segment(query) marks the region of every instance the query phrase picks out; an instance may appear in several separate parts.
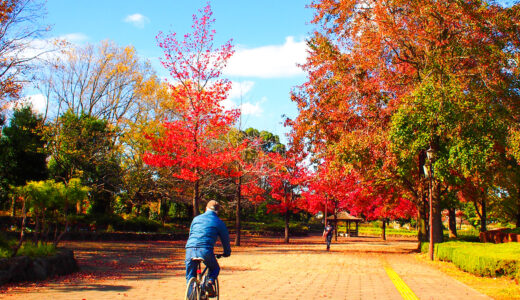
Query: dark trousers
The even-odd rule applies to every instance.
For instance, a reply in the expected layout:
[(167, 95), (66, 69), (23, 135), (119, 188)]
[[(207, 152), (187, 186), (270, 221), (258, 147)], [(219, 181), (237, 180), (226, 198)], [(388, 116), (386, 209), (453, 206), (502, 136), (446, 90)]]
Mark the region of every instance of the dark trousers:
[(326, 238), (327, 250), (331, 249), (330, 248), (330, 246), (332, 239), (332, 235), (327, 235)]
[(199, 257), (204, 259), (204, 263), (209, 269), (208, 275), (209, 279), (213, 280), (217, 278), (219, 274), (220, 268), (214, 253), (213, 249), (205, 248), (186, 248), (186, 257), (185, 261), (186, 269), (186, 279), (188, 282), (191, 277), (196, 277), (197, 272), (198, 262), (190, 260), (195, 257)]

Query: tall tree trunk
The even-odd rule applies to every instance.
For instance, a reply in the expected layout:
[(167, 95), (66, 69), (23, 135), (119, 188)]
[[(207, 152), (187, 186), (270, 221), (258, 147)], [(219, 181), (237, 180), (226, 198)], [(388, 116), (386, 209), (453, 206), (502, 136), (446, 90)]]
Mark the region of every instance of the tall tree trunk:
[(235, 240), (235, 246), (240, 246), (241, 234), (241, 220), (240, 216), (241, 212), (241, 175), (238, 179), (236, 190), (236, 214), (235, 229), (236, 233)]
[(13, 218), (16, 217), (16, 197), (13, 192), (12, 198), (11, 201), (12, 199), (11, 208), (11, 215)]
[(169, 207), (167, 204), (166, 200), (161, 196), (159, 202), (159, 214), (161, 221), (162, 225), (164, 226), (166, 221), (167, 216)]
[(328, 199), (326, 196), (325, 203), (324, 219), (324, 223), (325, 227), (327, 226), (327, 222), (328, 212), (327, 214), (328, 208)]
[(13, 249), (12, 257), (15, 257), (23, 242), (25, 238), (25, 230), (27, 214), (26, 211), (26, 201), (27, 200), (23, 199), (22, 210), (22, 215), (21, 230), (20, 237), (18, 242)]
[(432, 214), (433, 220), (433, 239), (434, 243), (443, 243), (442, 218), (440, 200), (440, 185), (433, 180), (433, 201), (432, 206), (433, 210)]
[(383, 240), (386, 240), (386, 220), (384, 217), (382, 220), (382, 236)]
[(486, 226), (487, 220), (487, 214), (486, 201), (486, 197), (485, 194), (482, 198), (481, 208), (482, 212), (481, 217), (481, 225), (480, 232), (484, 232), (487, 231), (487, 224)]
[(449, 223), (449, 236), (450, 238), (454, 238), (457, 237), (456, 218), (456, 209), (454, 208), (450, 208), (448, 209)]
[(518, 211), (516, 217), (516, 227), (519, 228), (520, 228), (520, 203), (518, 206)]
[(288, 208), (285, 213), (285, 237), (284, 241), (285, 243), (289, 243), (289, 216), (290, 212)]
[(193, 193), (193, 197), (192, 201), (193, 209), (193, 218), (197, 216), (199, 213), (199, 196), (200, 198), (199, 191), (199, 180), (197, 180), (194, 182)]
[(418, 239), (420, 243), (423, 242), (427, 242), (429, 239), (428, 234), (428, 209), (427, 205), (428, 203), (426, 199), (426, 194), (423, 193), (422, 196), (421, 203), (419, 204), (418, 215), (418, 221), (417, 219), (418, 227)]
[(59, 235), (55, 237), (54, 244), (53, 242), (54, 247), (57, 247), (59, 242), (68, 230), (69, 225), (69, 221), (67, 217), (68, 216), (65, 216), (66, 222), (65, 221), (65, 226), (63, 230)]
[(37, 212), (35, 211), (34, 215), (35, 223), (35, 228), (33, 236), (33, 242), (36, 246), (38, 243), (40, 232), (41, 229), (39, 228), (41, 227), (40, 223), (40, 219)]
[(337, 242), (338, 233), (337, 231), (338, 227), (337, 216), (337, 208), (335, 208), (334, 211), (334, 229), (335, 241)]

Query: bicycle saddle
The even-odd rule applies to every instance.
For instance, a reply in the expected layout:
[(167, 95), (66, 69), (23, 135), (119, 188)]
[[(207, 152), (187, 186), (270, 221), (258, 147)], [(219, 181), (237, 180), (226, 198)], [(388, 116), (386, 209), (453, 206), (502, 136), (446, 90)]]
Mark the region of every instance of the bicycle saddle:
[(190, 260), (194, 261), (204, 261), (204, 259), (200, 257), (195, 257)]

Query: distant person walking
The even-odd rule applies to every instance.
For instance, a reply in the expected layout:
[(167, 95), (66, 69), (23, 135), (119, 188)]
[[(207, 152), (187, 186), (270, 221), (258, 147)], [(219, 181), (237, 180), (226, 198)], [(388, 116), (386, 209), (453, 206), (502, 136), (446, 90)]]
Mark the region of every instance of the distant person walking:
[(328, 223), (324, 230), (323, 235), (324, 238), (325, 236), (327, 247), (327, 251), (331, 250), (330, 249), (330, 245), (332, 240), (333, 232), (333, 227), (329, 224)]

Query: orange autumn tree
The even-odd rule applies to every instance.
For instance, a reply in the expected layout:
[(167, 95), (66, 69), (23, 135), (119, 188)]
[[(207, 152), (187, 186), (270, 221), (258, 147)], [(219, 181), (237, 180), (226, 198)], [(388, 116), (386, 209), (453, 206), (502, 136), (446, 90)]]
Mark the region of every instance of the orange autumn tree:
[(46, 51), (37, 48), (31, 43), (41, 36), (44, 32), (48, 30), (45, 26), (38, 25), (44, 14), (44, 3), (39, 1), (27, 0), (0, 1), (0, 112), (0, 128), (2, 125), (3, 113), (8, 107), (11, 102), (17, 100), (20, 95), (23, 85), (28, 82), (27, 76), (34, 68), (33, 62)]
[(157, 36), (158, 44), (164, 51), (163, 65), (169, 72), (173, 79), (169, 86), (176, 103), (178, 114), (175, 119), (163, 122), (164, 133), (158, 136), (151, 136), (153, 151), (145, 155), (145, 162), (152, 166), (172, 169), (172, 175), (186, 183), (192, 193), (193, 216), (198, 215), (200, 202), (204, 193), (218, 184), (216, 178), (220, 177), (239, 176), (226, 168), (235, 160), (240, 159), (238, 147), (226, 142), (223, 136), (227, 134), (239, 116), (239, 110), (224, 110), (220, 102), (226, 98), (231, 87), (230, 81), (220, 78), (221, 72), (234, 52), (230, 41), (215, 49), (213, 42), (215, 32), (211, 27), (215, 21), (212, 17), (211, 8), (208, 4), (204, 9), (199, 10), (200, 16), (193, 15), (193, 32), (184, 35), (183, 40), (179, 40), (175, 33), (166, 34), (161, 33)]
[[(489, 169), (495, 159), (493, 151), (482, 151), (484, 145), (498, 145), (501, 138), (492, 120), (516, 119), (518, 115), (519, 94), (511, 89), (515, 63), (514, 56), (518, 48), (517, 30), (518, 8), (506, 9), (481, 1), (398, 1), (315, 0), (311, 5), (316, 11), (314, 21), (318, 28), (309, 41), (310, 55), (303, 69), (308, 72), (308, 81), (291, 97), (297, 102), (300, 114), (294, 122), (296, 140), (306, 145), (320, 156), (335, 155), (337, 162), (358, 173), (364, 183), (371, 181), (391, 192), (394, 199), (407, 198), (420, 208), (426, 199), (428, 183), (423, 174), (425, 151), (431, 147), (437, 154), (433, 192), (434, 241), (442, 241), (441, 202), (454, 179), (453, 172), (473, 172), (478, 169)], [(368, 197), (365, 201), (377, 201), (378, 197)]]

